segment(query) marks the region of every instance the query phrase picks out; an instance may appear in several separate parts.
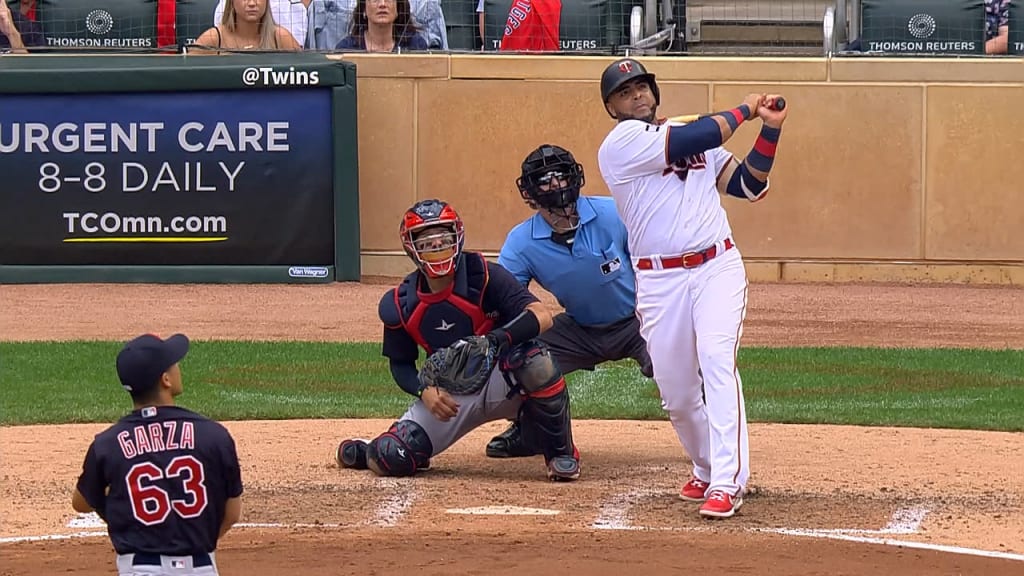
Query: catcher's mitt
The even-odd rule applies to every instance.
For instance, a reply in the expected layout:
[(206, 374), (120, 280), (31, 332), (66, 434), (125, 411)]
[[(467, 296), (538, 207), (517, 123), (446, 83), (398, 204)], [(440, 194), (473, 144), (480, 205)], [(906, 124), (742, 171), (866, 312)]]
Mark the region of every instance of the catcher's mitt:
[(497, 347), (486, 336), (471, 336), (457, 341), (448, 347), (437, 350), (426, 359), (419, 373), (421, 383), (427, 386), (436, 386), (446, 390), (451, 394), (466, 395), (475, 393), (484, 387), (498, 361)]

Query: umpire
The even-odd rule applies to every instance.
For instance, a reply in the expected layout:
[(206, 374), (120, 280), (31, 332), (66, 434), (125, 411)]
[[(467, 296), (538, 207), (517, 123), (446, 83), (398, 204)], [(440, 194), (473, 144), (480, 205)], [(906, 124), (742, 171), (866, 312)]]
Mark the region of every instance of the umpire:
[[(585, 180), (583, 168), (569, 151), (559, 146), (544, 144), (529, 154), (522, 164), (521, 175), (516, 182), (522, 198), (536, 213), (513, 228), (507, 236), (497, 261), (525, 286), (534, 281), (555, 296), (565, 311), (555, 316), (553, 326), (539, 337), (548, 347), (564, 375), (581, 369), (592, 370), (600, 363), (628, 358), (635, 359), (645, 377), (652, 378), (653, 371), (635, 312), (635, 281), (627, 243), (627, 232), (610, 197), (580, 196)], [(524, 441), (517, 422), (513, 421), (507, 430), (490, 441), (485, 450), (488, 457), (498, 458), (531, 456), (540, 453)]]

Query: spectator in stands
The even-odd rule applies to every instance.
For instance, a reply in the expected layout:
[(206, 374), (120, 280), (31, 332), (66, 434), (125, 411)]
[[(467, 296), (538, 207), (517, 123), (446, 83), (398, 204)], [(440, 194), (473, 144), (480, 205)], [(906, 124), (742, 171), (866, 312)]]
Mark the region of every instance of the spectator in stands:
[[(311, 0), (269, 0), (269, 8), (277, 25), (286, 28), (301, 45), (305, 45), (307, 36), (308, 18), (307, 9)], [(225, 6), (225, 0), (219, 0), (215, 10), (213, 23), (222, 22)]]
[[(311, 0), (309, 7), (308, 35), (305, 47), (311, 50), (327, 51), (335, 50), (339, 43), (350, 34), (353, 14), (358, 6), (363, 0)], [(449, 50), (446, 20), (439, 0), (410, 0), (411, 16), (420, 27), (419, 34), (423, 36), (430, 49)]]
[(986, 26), (986, 43), (985, 50), (986, 54), (1008, 54), (1008, 28), (1010, 0), (985, 0)]
[(303, 49), (288, 29), (276, 24), (267, 0), (229, 0), (226, 4), (221, 23), (205, 31), (195, 42), (198, 47), (190, 49), (190, 53), (219, 53), (218, 48), (233, 50), (271, 50), (298, 51)]
[(8, 51), (19, 54), (29, 54), (28, 47), (46, 47), (45, 39), (38, 24), (30, 20), (19, 12), (12, 12), (5, 0), (0, 0), (0, 52)]
[(350, 34), (336, 45), (338, 50), (364, 50), (368, 52), (395, 52), (399, 50), (426, 50), (428, 46), (425, 38), (419, 33), (420, 28), (411, 14), (409, 0), (358, 0), (352, 18)]
[(485, 37), (486, 19), (484, 0), (479, 0), (476, 11), (478, 15), (480, 34), (484, 50), (495, 48), (501, 51), (529, 52), (533, 51), (546, 52), (560, 52), (560, 24), (562, 7), (561, 0), (514, 0), (509, 11), (502, 36), (496, 41)]
[(37, 5), (36, 7), (37, 1), (35, 0), (20, 0), (20, 11), (22, 15), (26, 17), (33, 22), (37, 21), (36, 11)]

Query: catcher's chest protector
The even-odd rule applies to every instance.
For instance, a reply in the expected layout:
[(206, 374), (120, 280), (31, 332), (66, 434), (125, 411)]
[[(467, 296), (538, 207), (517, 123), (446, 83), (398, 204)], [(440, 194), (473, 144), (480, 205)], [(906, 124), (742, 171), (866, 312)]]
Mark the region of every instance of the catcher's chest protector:
[(407, 333), (429, 354), (440, 348), (446, 347), (458, 340), (466, 337), (485, 334), (493, 328), (494, 320), (483, 308), (483, 298), (488, 282), (488, 272), (486, 260), (480, 253), (466, 252), (457, 269), (455, 279), (448, 289), (439, 293), (427, 293), (418, 291), (419, 271), (407, 276), (395, 291), (396, 303), (403, 326)]

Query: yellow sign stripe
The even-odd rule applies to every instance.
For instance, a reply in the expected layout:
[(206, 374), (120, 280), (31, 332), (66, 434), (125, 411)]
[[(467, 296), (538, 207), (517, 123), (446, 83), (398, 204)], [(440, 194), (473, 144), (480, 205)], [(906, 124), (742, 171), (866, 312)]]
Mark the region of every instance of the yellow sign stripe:
[(65, 238), (62, 242), (69, 243), (127, 243), (150, 242), (175, 243), (214, 242), (226, 241), (229, 237), (90, 237), (86, 238)]

